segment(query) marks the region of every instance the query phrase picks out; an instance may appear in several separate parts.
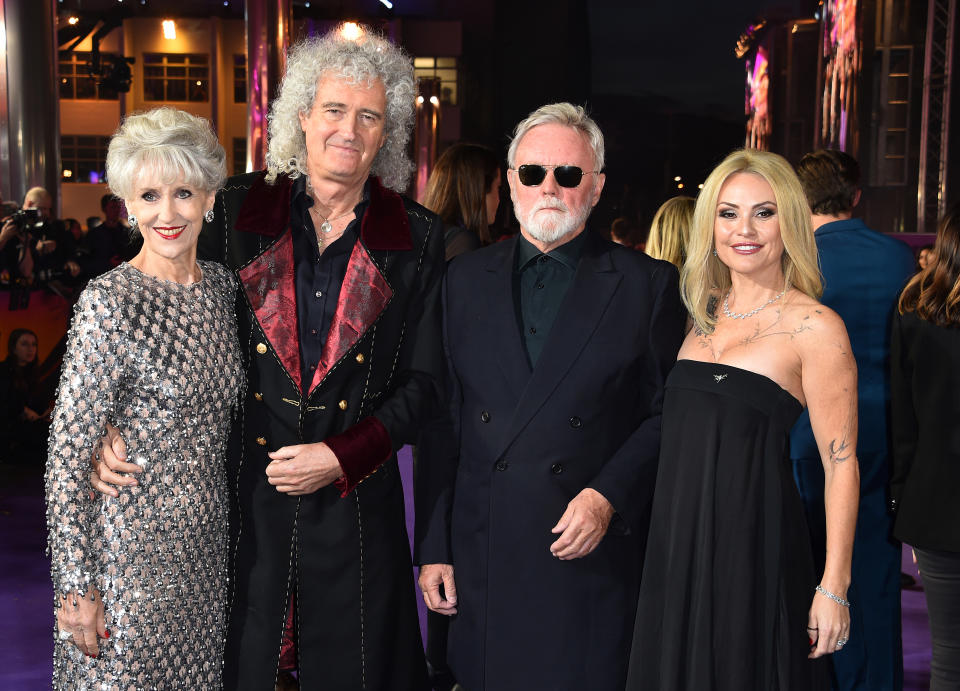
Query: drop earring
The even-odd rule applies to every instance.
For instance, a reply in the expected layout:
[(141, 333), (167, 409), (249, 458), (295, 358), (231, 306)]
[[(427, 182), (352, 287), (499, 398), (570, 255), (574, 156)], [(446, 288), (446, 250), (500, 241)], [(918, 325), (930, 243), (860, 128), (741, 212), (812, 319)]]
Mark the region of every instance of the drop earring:
[(127, 219), (131, 230), (137, 230), (137, 218), (133, 214), (129, 214)]
[(717, 257), (718, 255), (717, 250), (714, 248), (712, 251), (713, 256)]
[(214, 220), (214, 212), (213, 208), (211, 208), (204, 214), (204, 218), (207, 223), (212, 223)]

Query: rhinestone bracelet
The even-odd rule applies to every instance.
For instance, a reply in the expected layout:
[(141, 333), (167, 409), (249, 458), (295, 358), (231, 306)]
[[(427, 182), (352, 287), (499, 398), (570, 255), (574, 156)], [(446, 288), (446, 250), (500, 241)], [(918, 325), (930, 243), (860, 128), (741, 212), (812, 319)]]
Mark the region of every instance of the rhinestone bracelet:
[(828, 591), (818, 584), (815, 589), (815, 591), (826, 597), (831, 600), (845, 607), (850, 608), (851, 604), (850, 602)]

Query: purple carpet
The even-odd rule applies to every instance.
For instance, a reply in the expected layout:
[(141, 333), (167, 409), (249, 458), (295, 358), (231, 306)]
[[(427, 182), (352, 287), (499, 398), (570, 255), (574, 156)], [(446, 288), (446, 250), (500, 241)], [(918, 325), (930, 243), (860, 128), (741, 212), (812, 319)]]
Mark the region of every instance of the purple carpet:
[[(52, 670), (52, 592), (49, 575), (49, 562), (44, 553), (46, 538), (41, 471), (0, 465), (0, 691), (29, 691), (49, 689)], [(903, 570), (917, 578), (917, 585), (903, 591), (903, 622), (905, 691), (925, 691), (929, 685), (930, 642), (923, 589), (908, 548), (904, 548)], [(412, 461), (409, 448), (400, 452), (400, 465), (406, 492), (408, 533), (413, 533), (412, 491)], [(424, 614), (422, 599), (416, 591), (422, 622)]]

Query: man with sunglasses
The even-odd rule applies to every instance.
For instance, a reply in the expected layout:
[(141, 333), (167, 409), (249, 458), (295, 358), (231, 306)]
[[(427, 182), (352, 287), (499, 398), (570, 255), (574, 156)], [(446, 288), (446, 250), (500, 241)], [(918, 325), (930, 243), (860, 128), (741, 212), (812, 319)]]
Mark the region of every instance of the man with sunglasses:
[(418, 469), (416, 559), (421, 566), (420, 587), (430, 609), (451, 616), (448, 658), (456, 678), (469, 691), (512, 688), (621, 689), (624, 685), (659, 445), (663, 384), (679, 349), (685, 322), (675, 268), (584, 230), (605, 183), (603, 134), (582, 108), (562, 103), (541, 107), (517, 126), (508, 154), (508, 181), (521, 236), (457, 258), (449, 265), (445, 288), (444, 323), (450, 406), (443, 422), (422, 434)]

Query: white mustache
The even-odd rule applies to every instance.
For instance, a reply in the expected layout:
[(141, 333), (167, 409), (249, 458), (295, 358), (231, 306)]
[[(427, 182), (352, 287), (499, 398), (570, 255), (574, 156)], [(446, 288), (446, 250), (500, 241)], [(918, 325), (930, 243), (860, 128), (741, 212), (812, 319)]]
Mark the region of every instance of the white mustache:
[(537, 202), (531, 210), (531, 215), (543, 209), (557, 209), (569, 214), (569, 210), (562, 200), (555, 197), (545, 197)]

